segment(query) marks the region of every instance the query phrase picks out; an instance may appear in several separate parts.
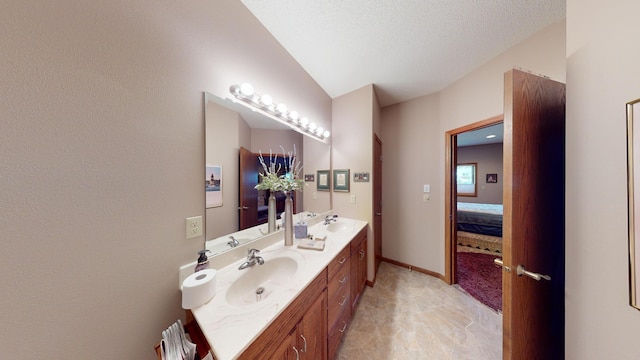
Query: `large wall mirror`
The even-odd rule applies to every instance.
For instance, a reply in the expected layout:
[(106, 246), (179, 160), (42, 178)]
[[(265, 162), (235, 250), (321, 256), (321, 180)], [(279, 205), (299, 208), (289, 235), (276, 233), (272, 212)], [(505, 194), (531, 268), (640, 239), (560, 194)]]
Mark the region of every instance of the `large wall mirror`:
[[(317, 170), (330, 170), (330, 145), (305, 136), (280, 123), (231, 100), (218, 97), (209, 93), (204, 93), (205, 132), (205, 195), (206, 199), (205, 220), (205, 247), (215, 255), (231, 249), (231, 235), (242, 245), (267, 234), (266, 213), (268, 193), (254, 189), (262, 169), (258, 160), (258, 154), (262, 152), (266, 160), (270, 152), (281, 155), (283, 151), (292, 151), (295, 146), (298, 158), (302, 160), (303, 166), (302, 174), (315, 174)], [(315, 183), (307, 183), (302, 193), (295, 193), (294, 214), (306, 211), (319, 213), (330, 210), (330, 193), (316, 193)]]
[(628, 174), (628, 226), (629, 248), (629, 270), (630, 304), (635, 308), (640, 310), (640, 304), (638, 300), (638, 291), (640, 288), (640, 276), (639, 272), (640, 256), (640, 183), (640, 99), (627, 103), (627, 132), (628, 140), (627, 144)]

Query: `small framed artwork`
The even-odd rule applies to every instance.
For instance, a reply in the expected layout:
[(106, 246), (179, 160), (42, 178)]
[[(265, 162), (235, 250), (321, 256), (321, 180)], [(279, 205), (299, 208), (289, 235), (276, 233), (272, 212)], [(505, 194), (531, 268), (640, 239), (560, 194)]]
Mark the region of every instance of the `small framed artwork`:
[(223, 205), (222, 190), (222, 166), (217, 166), (207, 165), (205, 172), (205, 192), (206, 208), (219, 207)]
[(304, 177), (304, 181), (307, 182), (313, 182), (315, 181), (314, 174), (305, 174)]
[(486, 174), (486, 183), (497, 183), (498, 181), (498, 174)]
[(349, 192), (350, 177), (349, 172), (351, 170), (348, 169), (344, 170), (333, 170), (333, 190), (337, 192)]
[(316, 187), (318, 191), (329, 191), (330, 189), (330, 171), (328, 170), (318, 170), (317, 173), (317, 179), (318, 179)]
[(354, 173), (353, 180), (355, 182), (369, 182), (369, 173), (367, 172), (356, 172), (358, 173)]

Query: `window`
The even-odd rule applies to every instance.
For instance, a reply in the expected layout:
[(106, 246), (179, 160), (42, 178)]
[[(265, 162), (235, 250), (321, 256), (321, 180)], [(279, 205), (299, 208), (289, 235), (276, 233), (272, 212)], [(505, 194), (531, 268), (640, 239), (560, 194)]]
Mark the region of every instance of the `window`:
[(477, 184), (476, 171), (477, 163), (467, 163), (465, 164), (457, 164), (456, 173), (457, 195), (462, 196), (477, 197)]

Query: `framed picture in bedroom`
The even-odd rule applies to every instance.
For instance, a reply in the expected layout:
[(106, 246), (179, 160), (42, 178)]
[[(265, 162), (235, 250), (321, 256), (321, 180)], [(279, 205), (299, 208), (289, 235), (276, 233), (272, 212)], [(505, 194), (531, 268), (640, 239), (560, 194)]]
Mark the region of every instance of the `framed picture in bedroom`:
[(496, 173), (492, 174), (486, 174), (486, 183), (497, 183), (498, 181), (498, 174)]
[(627, 116), (627, 142), (628, 198), (628, 213), (629, 271), (630, 305), (635, 308), (640, 310), (640, 304), (638, 299), (640, 288), (640, 271), (639, 267), (640, 261), (640, 160), (640, 98), (626, 104)]

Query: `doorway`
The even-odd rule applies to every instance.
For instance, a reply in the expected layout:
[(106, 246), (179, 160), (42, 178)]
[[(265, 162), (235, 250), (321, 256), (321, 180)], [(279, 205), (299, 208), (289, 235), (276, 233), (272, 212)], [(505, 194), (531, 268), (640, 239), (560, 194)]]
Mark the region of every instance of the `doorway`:
[[(518, 359), (527, 360), (564, 359), (564, 243), (565, 209), (564, 203), (565, 181), (565, 85), (545, 77), (515, 69), (505, 73), (504, 79), (503, 206), (503, 260), (497, 264), (502, 269), (503, 309), (503, 356), (505, 360)], [(468, 130), (486, 126), (500, 119), (496, 117), (447, 132), (445, 138), (446, 145), (445, 174), (445, 281), (450, 284), (456, 281), (456, 258), (453, 253), (453, 246), (457, 241), (456, 187), (454, 181), (456, 174), (457, 154), (456, 150), (457, 135)]]
[(500, 115), (450, 131), (446, 134), (447, 140), (447, 188), (446, 197), (448, 206), (447, 213), (452, 215), (447, 229), (448, 235), (445, 280), (450, 284), (456, 284), (469, 295), (497, 312), (502, 312), (502, 282), (501, 271), (493, 265), (494, 258), (502, 259), (502, 161), (503, 117)]
[[(446, 217), (445, 236), (446, 241), (445, 246), (445, 281), (449, 284), (453, 284), (457, 283), (456, 273), (457, 265), (457, 256), (458, 236), (457, 221), (458, 193), (456, 183), (456, 165), (459, 163), (458, 158), (458, 136), (467, 133), (500, 125), (503, 121), (503, 116), (499, 115), (488, 119), (470, 124), (447, 132), (445, 141), (446, 143), (446, 158), (445, 181), (447, 185), (445, 191), (445, 213), (451, 215)], [(476, 175), (475, 184), (480, 181), (476, 170)], [(486, 170), (480, 173), (485, 174)]]

